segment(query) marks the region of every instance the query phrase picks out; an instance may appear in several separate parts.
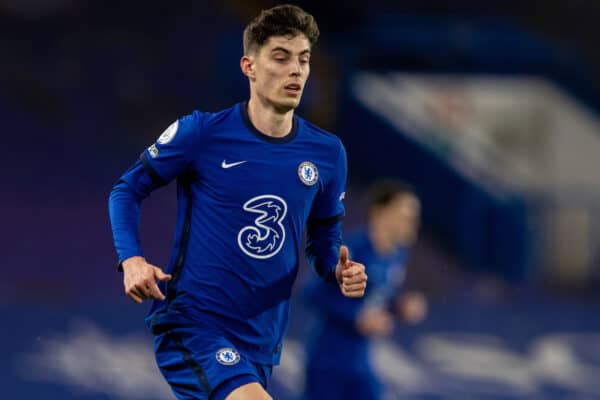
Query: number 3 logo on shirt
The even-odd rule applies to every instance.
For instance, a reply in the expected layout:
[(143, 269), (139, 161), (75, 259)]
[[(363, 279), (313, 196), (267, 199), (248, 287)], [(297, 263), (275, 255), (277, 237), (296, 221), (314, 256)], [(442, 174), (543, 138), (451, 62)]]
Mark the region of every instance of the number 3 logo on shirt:
[(283, 246), (285, 239), (285, 230), (282, 222), (286, 216), (287, 212), (287, 205), (284, 199), (278, 196), (277, 195), (260, 195), (249, 200), (243, 205), (243, 209), (248, 212), (260, 214), (255, 220), (253, 225), (246, 226), (240, 230), (237, 238), (239, 246), (244, 253), (249, 256), (258, 259), (266, 259), (272, 257), (278, 253)]

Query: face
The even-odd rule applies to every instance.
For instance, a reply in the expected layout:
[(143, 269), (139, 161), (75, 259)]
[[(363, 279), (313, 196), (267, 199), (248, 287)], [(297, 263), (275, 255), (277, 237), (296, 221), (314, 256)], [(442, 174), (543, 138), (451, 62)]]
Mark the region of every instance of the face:
[(251, 96), (257, 96), (262, 103), (270, 105), (280, 112), (286, 112), (298, 107), (310, 70), (310, 44), (307, 38), (302, 34), (295, 35), (277, 36), (270, 37), (264, 45), (256, 52), (242, 57), (241, 66), (244, 73), (249, 77), (251, 85)]
[(420, 213), (420, 203), (416, 196), (409, 194), (402, 194), (394, 198), (385, 208), (381, 210), (382, 214), (382, 219), (386, 224), (388, 233), (393, 236), (396, 242), (408, 245), (413, 244), (417, 237), (417, 232), (419, 227)]

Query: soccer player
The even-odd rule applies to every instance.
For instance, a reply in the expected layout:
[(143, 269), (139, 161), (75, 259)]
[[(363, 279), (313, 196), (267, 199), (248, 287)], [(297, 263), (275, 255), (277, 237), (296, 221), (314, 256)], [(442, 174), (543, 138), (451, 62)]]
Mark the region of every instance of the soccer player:
[(369, 361), (369, 345), (372, 338), (389, 336), (392, 332), (395, 318), (411, 324), (417, 323), (425, 317), (426, 309), (425, 297), (419, 292), (400, 293), (400, 287), (403, 281), (408, 250), (415, 240), (419, 223), (420, 205), (418, 198), (410, 187), (399, 182), (381, 181), (373, 185), (369, 191), (368, 220), (367, 227), (350, 236), (347, 242), (352, 257), (358, 257), (365, 263), (369, 277), (369, 285), (363, 298), (357, 299), (344, 298), (319, 282), (311, 282), (306, 291), (307, 298), (320, 315), (319, 323), (312, 334), (307, 353), (305, 396), (307, 400), (354, 400), (376, 400), (382, 398), (382, 386), (377, 378)]
[[(294, 115), (309, 75), (311, 50), (320, 33), (312, 16), (296, 6), (282, 5), (263, 11), (245, 28), (243, 38), (244, 53), (239, 64), (250, 83), (250, 99), (216, 113), (196, 111), (172, 123), (114, 186), (110, 196), (109, 207), (115, 245), (124, 275), (125, 292), (136, 302), (154, 298), (147, 322), (154, 335), (157, 364), (178, 399), (202, 399), (255, 400), (271, 398), (266, 390), (272, 367), (279, 362), (288, 321), (288, 311), (291, 288), (297, 274), (301, 242), (306, 227), (307, 237), (306, 256), (320, 277), (338, 290), (338, 296), (359, 297), (364, 294), (367, 277), (362, 264), (349, 260), (347, 247), (341, 246), (341, 225), (347, 166), (345, 149), (337, 137)], [(173, 180), (177, 180), (178, 210), (174, 248), (166, 273), (145, 259), (139, 244), (138, 231), (141, 201), (154, 190)]]

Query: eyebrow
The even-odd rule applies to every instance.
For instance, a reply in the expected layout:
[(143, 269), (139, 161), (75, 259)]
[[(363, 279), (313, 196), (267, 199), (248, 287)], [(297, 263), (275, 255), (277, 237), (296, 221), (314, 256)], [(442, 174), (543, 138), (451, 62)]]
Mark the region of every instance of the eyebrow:
[[(293, 53), (289, 50), (285, 48), (281, 47), (276, 47), (272, 49), (271, 52), (272, 53), (279, 51), (283, 52), (287, 54), (291, 54)], [(308, 49), (306, 49), (302, 51), (301, 50), (300, 55), (311, 54), (311, 51)]]

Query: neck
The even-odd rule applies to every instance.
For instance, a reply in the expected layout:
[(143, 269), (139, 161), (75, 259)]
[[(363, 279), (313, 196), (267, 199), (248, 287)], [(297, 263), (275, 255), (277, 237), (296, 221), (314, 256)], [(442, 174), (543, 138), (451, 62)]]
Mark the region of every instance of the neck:
[(276, 109), (276, 107), (268, 104), (260, 99), (256, 96), (251, 96), (251, 97), (248, 103), (248, 115), (252, 123), (259, 131), (268, 136), (275, 137), (284, 137), (291, 131), (293, 123), (293, 116), (294, 110), (292, 109), (283, 112)]

